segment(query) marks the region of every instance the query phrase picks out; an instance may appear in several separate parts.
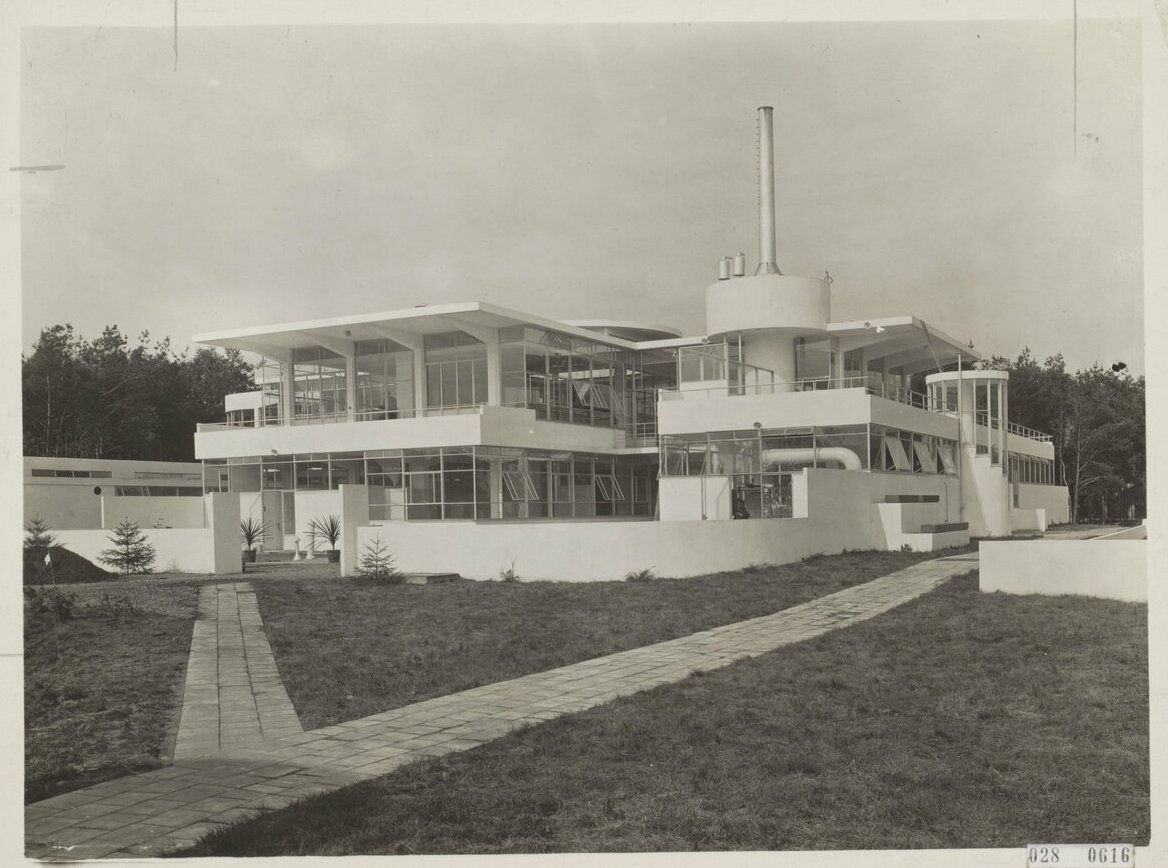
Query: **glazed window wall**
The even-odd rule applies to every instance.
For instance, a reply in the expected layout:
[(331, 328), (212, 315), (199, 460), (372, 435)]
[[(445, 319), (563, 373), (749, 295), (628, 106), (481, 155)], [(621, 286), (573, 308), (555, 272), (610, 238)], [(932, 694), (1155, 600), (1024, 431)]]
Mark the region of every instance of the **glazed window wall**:
[(1055, 485), (1053, 460), (1011, 452), (1008, 457), (1008, 477), (1010, 481), (1025, 484)]
[(745, 363), (740, 360), (741, 350), (738, 343), (726, 343), (681, 347), (676, 350), (679, 388), (684, 391), (702, 391), (724, 393), (734, 396), (750, 394), (773, 393), (775, 380), (773, 371)]
[(822, 451), (831, 448), (848, 450), (863, 469), (867, 467), (868, 445), (867, 425), (814, 427), (712, 433), (690, 437), (664, 437), (661, 448), (662, 476), (702, 475), (723, 475), (766, 472), (791, 472), (807, 467), (840, 467), (842, 462), (849, 459), (843, 453)]
[(871, 470), (928, 474), (957, 475), (955, 442), (947, 439), (872, 424), (869, 440), (869, 465)]
[(839, 467), (847, 457), (844, 453), (822, 451), (830, 448), (847, 450), (862, 467), (866, 466), (867, 450), (867, 426), (836, 426), (838, 427), (724, 432), (689, 438), (666, 438), (662, 445), (662, 476), (699, 476), (728, 478), (731, 486), (732, 513), (737, 518), (776, 518), (791, 517), (793, 513), (792, 476), (806, 467)]
[(224, 461), (203, 461), (204, 491), (251, 492), (265, 490), (291, 491), (300, 490), (334, 490), (345, 484), (363, 484), (365, 480), (365, 461), (363, 453), (316, 453), (291, 456), (274, 456), (235, 458)]
[(342, 356), (320, 347), (293, 349), (292, 354), (295, 389), (294, 423), (335, 421), (347, 417), (345, 360)]
[(433, 408), (469, 408), (488, 402), (487, 346), (462, 331), (424, 336), (424, 349), (427, 391), (427, 406)]
[(258, 421), (258, 425), (273, 425), (280, 424), (283, 416), (283, 389), (282, 368), (279, 362), (264, 357), (259, 364), (256, 375), (257, 382), (260, 387), (262, 412)]
[(629, 389), (629, 352), (603, 344), (545, 330), (526, 327), (515, 327), (500, 331), (500, 345), (503, 406), (531, 408), (539, 419), (604, 427), (627, 427), (631, 414), (626, 395)]
[(356, 388), (356, 419), (361, 420), (391, 419), (411, 415), (415, 407), (413, 378), (414, 362), (412, 351), (390, 340), (356, 341), (355, 348)]
[(656, 463), (639, 457), (613, 457), (494, 447), (460, 447), (429, 450), (390, 450), (366, 453), (366, 479), (370, 487), (370, 507), (372, 520), (511, 519), (565, 519), (652, 515), (656, 505)]
[(832, 378), (836, 372), (834, 368), (835, 358), (830, 337), (816, 341), (796, 340), (796, 380), (827, 380)]

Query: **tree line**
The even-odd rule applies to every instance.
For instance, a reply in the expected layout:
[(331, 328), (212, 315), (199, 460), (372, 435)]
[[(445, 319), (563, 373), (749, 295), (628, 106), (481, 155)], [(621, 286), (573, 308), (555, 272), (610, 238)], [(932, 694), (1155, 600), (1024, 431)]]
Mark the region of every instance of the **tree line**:
[(237, 350), (219, 352), (200, 347), (192, 354), (174, 352), (168, 339), (151, 343), (148, 332), (141, 333), (133, 346), (115, 325), (106, 327), (99, 337), (87, 341), (68, 324), (43, 328), (30, 354), (22, 356), (23, 450), (26, 456), (193, 461), (196, 423), (222, 420), (224, 395), (253, 389), (252, 367)]
[(1054, 442), (1056, 483), (1068, 486), (1071, 498), (1071, 520), (1076, 521), (1140, 518), (1146, 515), (1145, 377), (1132, 377), (1123, 362), (1107, 368), (1097, 364), (1088, 369), (1069, 372), (1061, 353), (1050, 357), (1040, 364), (1027, 347), (1014, 361), (998, 355), (978, 363), (981, 368), (1009, 371), (1009, 421), (1050, 434)]

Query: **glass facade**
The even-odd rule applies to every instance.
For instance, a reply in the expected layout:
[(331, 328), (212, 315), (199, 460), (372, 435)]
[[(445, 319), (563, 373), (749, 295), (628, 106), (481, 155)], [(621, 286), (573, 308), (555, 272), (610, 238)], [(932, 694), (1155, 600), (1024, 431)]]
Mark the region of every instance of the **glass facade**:
[(656, 389), (676, 386), (673, 351), (631, 351), (595, 341), (530, 327), (514, 327), (500, 331), (502, 406), (532, 408), (538, 419), (621, 429), (636, 437), (652, 437), (656, 431)]
[(336, 421), (347, 416), (346, 391), (346, 362), (342, 356), (321, 347), (309, 347), (292, 350), (295, 391), (294, 418), (297, 422), (315, 421)]
[(1012, 452), (1008, 456), (1008, 481), (1025, 484), (1055, 485), (1053, 460)]
[(375, 340), (355, 342), (356, 400), (356, 420), (394, 419), (411, 414), (415, 407), (413, 351), (390, 340)]
[(542, 450), (478, 446), (261, 457), (204, 462), (205, 487), (207, 491), (306, 490), (336, 489), (343, 484), (368, 484), (372, 520), (509, 519), (559, 519), (652, 516), (656, 508), (656, 455), (611, 456)]
[(424, 336), (424, 347), (427, 394), (427, 407), (464, 408), (486, 403), (488, 399), (487, 366), (487, 346), (480, 341), (461, 331)]

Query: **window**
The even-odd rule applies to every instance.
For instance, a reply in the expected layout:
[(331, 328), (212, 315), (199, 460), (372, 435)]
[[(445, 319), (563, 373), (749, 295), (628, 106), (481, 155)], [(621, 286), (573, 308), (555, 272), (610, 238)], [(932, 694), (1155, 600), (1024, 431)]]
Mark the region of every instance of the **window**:
[(295, 393), (294, 418), (301, 421), (322, 421), (346, 414), (346, 362), (342, 356), (320, 347), (295, 348), (292, 352)]
[(427, 391), (427, 406), (436, 408), (462, 407), (486, 403), (488, 399), (487, 356), (486, 345), (461, 331), (442, 334), (424, 336)]
[(918, 463), (919, 471), (925, 473), (936, 473), (936, 460), (934, 456), (930, 445), (920, 440), (913, 440), (913, 446), (914, 452)]
[(898, 437), (886, 434), (884, 437), (884, 442), (896, 470), (912, 472), (912, 464), (905, 450), (904, 445)]
[(942, 443), (938, 445), (938, 454), (942, 462), (944, 469), (944, 473), (950, 475), (956, 475), (957, 472), (953, 455), (953, 448), (951, 444)]
[(598, 473), (595, 477), (596, 486), (601, 496), (605, 499), (611, 501), (624, 501), (625, 497), (624, 493), (615, 475), (611, 474), (602, 474)]
[(530, 474), (525, 470), (509, 470), (502, 473), (503, 482), (512, 500), (516, 501), (531, 500), (541, 500), (540, 495)]
[(414, 408), (413, 352), (391, 340), (358, 341), (355, 345), (356, 395), (356, 413), (359, 420), (393, 419)]

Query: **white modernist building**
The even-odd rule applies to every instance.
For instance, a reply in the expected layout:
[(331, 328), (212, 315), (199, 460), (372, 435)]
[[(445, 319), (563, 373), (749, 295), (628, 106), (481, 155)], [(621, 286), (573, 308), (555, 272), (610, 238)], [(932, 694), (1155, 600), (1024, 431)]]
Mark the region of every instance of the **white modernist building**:
[(379, 537), (405, 568), (487, 577), (512, 564), (519, 575), (574, 580), (617, 577), (637, 567), (680, 576), (851, 548), (939, 548), (1068, 520), (1067, 489), (1054, 484), (1051, 438), (1009, 423), (1008, 374), (971, 369), (974, 351), (911, 315), (832, 323), (829, 281), (780, 274), (775, 258), (771, 112), (760, 108), (760, 263), (748, 277), (743, 255), (721, 261), (719, 279), (706, 291), (706, 335), (686, 336), (666, 327), (615, 321), (559, 322), (481, 302), (437, 305), (200, 335), (195, 340), (261, 355), (255, 391), (226, 397), (226, 422), (200, 425), (195, 437), (206, 491), (239, 493), (241, 512), (267, 521), (267, 548), (309, 546), (308, 521), (330, 513), (344, 516), (343, 570), (350, 573), (364, 544)]

